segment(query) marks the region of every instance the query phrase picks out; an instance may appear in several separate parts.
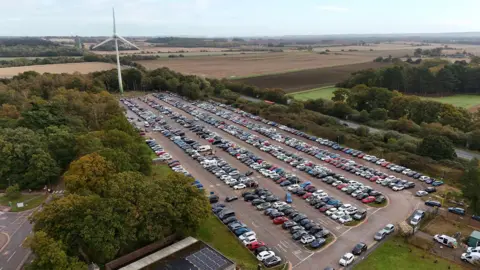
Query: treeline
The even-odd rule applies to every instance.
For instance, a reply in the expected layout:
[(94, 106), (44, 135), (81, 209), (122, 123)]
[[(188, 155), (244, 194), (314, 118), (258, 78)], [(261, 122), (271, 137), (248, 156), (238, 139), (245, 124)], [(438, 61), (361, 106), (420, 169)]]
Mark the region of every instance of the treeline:
[[(33, 59), (25, 58), (18, 58), (10, 60), (0, 60), (0, 68), (37, 65), (61, 64), (68, 63), (95, 62), (116, 63), (116, 55), (100, 55), (87, 53), (80, 57), (57, 57), (37, 58)], [(125, 65), (140, 68), (144, 68), (134, 62), (136, 61), (143, 60), (155, 60), (159, 58), (159, 56), (151, 55), (126, 55), (124, 56), (120, 56), (120, 61), (122, 65)]]
[(338, 87), (349, 88), (362, 84), (372, 87), (381, 87), (399, 91), (407, 94), (428, 95), (440, 96), (442, 95), (465, 94), (476, 94), (480, 93), (480, 67), (468, 65), (464, 62), (449, 63), (448, 61), (438, 60), (432, 61), (424, 61), (420, 66), (413, 66), (406, 64), (398, 64), (394, 66), (376, 70), (370, 69), (353, 73), (351, 77), (343, 82), (337, 84)]
[(62, 46), (53, 42), (39, 38), (4, 38), (0, 40), (0, 57), (45, 57), (76, 56), (83, 56), (83, 50), (72, 47)]
[(150, 43), (154, 43), (158, 47), (185, 47), (189, 48), (198, 47), (235, 47), (241, 45), (246, 43), (242, 41), (237, 41), (229, 42), (228, 39), (222, 38), (214, 38), (210, 39), (200, 38), (173, 37), (172, 37), (159, 37), (155, 38), (147, 39), (146, 42)]
[(0, 159), (0, 189), (18, 184), (22, 189), (41, 189), (45, 186), (52, 187), (62, 177), (66, 188), (65, 196), (53, 199), (31, 218), (34, 223), (34, 234), (26, 242), (36, 256), (28, 269), (87, 269), (87, 264), (94, 262), (100, 265), (145, 245), (172, 235), (186, 235), (195, 231), (208, 214), (208, 203), (204, 193), (191, 185), (193, 179), (175, 173), (160, 175), (152, 174), (151, 153), (143, 139), (127, 120), (116, 98), (107, 92), (101, 80), (92, 75), (43, 74), (27, 72), (10, 79), (1, 79), (0, 84)]

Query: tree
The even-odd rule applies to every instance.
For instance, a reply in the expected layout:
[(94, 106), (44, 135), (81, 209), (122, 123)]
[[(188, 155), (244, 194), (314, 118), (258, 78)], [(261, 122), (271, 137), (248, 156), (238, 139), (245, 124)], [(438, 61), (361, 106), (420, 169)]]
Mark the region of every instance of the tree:
[(335, 102), (333, 107), (332, 110), (332, 114), (340, 118), (344, 118), (349, 115), (353, 112), (352, 108), (347, 104), (344, 102)]
[(349, 90), (344, 88), (338, 88), (333, 92), (334, 96), (332, 97), (332, 101), (337, 102), (345, 102), (347, 99), (349, 95)]
[(388, 119), (388, 111), (386, 109), (382, 108), (374, 108), (370, 113), (370, 118), (374, 120), (384, 120)]
[(64, 126), (50, 126), (45, 129), (46, 140), (48, 145), (49, 152), (56, 161), (61, 168), (66, 168), (70, 162), (74, 159), (76, 155), (75, 146), (75, 136), (68, 127)]
[(445, 137), (432, 135), (433, 136), (428, 136), (424, 138), (418, 147), (418, 153), (421, 155), (430, 157), (436, 160), (447, 159), (452, 159), (456, 158), (455, 150), (453, 144), (450, 140)]
[(93, 153), (84, 156), (77, 160), (72, 162), (68, 170), (64, 175), (64, 179), (66, 188), (70, 193), (87, 194), (95, 193), (101, 195), (108, 191), (109, 188), (108, 183), (108, 178), (115, 172), (112, 164), (97, 153)]
[(297, 113), (301, 112), (304, 108), (304, 106), (303, 102), (295, 100), (294, 100), (289, 104), (288, 111), (288, 112)]
[(5, 194), (5, 195), (8, 199), (13, 200), (19, 198), (21, 194), (20, 192), (20, 188), (18, 184), (17, 184), (10, 186), (6, 189)]
[(56, 270), (87, 270), (88, 266), (84, 263), (77, 260), (79, 259), (67, 255), (65, 247), (61, 241), (56, 241), (48, 236), (44, 231), (36, 231), (33, 235), (28, 237), (25, 243), (26, 247), (31, 249), (35, 255), (34, 260), (27, 266), (27, 270), (47, 269)]
[(478, 192), (478, 188), (480, 185), (480, 174), (479, 161), (476, 159), (472, 159), (469, 163), (461, 178), (462, 188), (462, 192), (464, 196), (470, 200), (470, 207), (474, 213), (480, 213), (480, 193)]

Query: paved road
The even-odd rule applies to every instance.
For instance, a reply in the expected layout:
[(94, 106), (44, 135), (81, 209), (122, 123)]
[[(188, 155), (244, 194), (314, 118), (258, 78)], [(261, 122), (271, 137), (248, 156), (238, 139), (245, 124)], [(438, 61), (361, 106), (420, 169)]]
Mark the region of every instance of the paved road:
[[(388, 189), (381, 190), (381, 187), (377, 188), (389, 196), (390, 205), (383, 209), (369, 209), (367, 223), (355, 228), (348, 228), (335, 223), (308, 205), (300, 199), (295, 199), (294, 206), (320, 222), (337, 235), (337, 241), (326, 249), (316, 253), (312, 253), (291, 240), (290, 236), (277, 226), (273, 226), (270, 220), (244, 202), (239, 201), (232, 204), (239, 217), (256, 231), (261, 239), (278, 251), (286, 258), (291, 261), (295, 268), (302, 269), (318, 269), (328, 265), (338, 266), (338, 259), (360, 241), (374, 245), (373, 236), (376, 231), (388, 223), (403, 220), (418, 204), (418, 200), (408, 192), (394, 192)], [(222, 198), (235, 192), (217, 180), (187, 156), (170, 141), (165, 139), (160, 133), (148, 134), (162, 144), (175, 159), (179, 159), (192, 174), (203, 183), (207, 190), (214, 190)], [(280, 161), (221, 130), (203, 123), (207, 128), (236, 143), (267, 160), (278, 164)], [(268, 179), (258, 178), (260, 185), (265, 187), (281, 197), (285, 191)], [(228, 162), (242, 170), (244, 169), (243, 164), (227, 154), (220, 150), (215, 153), (223, 158)], [(350, 197), (337, 190), (328, 190), (330, 194), (348, 201)], [(188, 136), (202, 143), (205, 143), (195, 135), (186, 133)], [(189, 117), (187, 113), (167, 105), (179, 113)], [(367, 181), (352, 174), (352, 179)], [(319, 188), (326, 189), (331, 186), (320, 184)], [(280, 164), (285, 168), (290, 168), (285, 164)], [(318, 183), (318, 179), (311, 179)], [(157, 103), (163, 103), (157, 99)], [(173, 126), (173, 123), (168, 123)]]
[[(459, 148), (455, 148), (455, 151), (458, 157), (461, 158), (465, 159), (470, 160), (474, 158), (480, 159), (480, 154), (478, 153), (473, 152), (465, 150)], [(342, 124), (344, 124), (352, 128), (357, 128), (362, 125), (357, 123), (341, 119), (331, 116), (332, 117), (336, 119)], [(257, 102), (261, 102), (263, 101), (252, 97), (244, 96), (242, 94), (242, 98), (244, 98), (250, 101)], [(368, 127), (370, 131), (374, 133), (385, 132), (386, 130), (379, 129), (371, 127)]]
[(0, 270), (18, 270), (31, 252), (27, 249), (23, 248), (22, 244), (25, 239), (31, 232), (32, 226), (28, 220), (28, 216), (34, 211), (32, 210), (18, 213), (8, 212), (0, 212), (0, 232), (6, 233), (8, 236), (8, 243), (4, 247), (0, 247)]

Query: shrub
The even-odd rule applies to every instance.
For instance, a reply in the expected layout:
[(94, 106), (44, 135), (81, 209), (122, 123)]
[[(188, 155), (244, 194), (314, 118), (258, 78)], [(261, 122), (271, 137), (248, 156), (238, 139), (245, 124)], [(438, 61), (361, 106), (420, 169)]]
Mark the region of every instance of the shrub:
[(14, 184), (16, 185), (9, 186), (6, 190), (5, 195), (7, 198), (12, 200), (15, 199), (19, 198), (21, 194), (20, 192), (20, 188), (18, 184)]

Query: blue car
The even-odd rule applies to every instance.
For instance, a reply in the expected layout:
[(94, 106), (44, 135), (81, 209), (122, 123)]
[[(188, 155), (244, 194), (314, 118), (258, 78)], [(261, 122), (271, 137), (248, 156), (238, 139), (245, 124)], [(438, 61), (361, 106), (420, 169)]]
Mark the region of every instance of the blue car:
[(311, 185), (311, 182), (306, 182), (301, 184), (300, 183), (300, 187), (304, 188), (309, 185)]
[(247, 232), (252, 231), (248, 228), (240, 228), (234, 231), (234, 232), (236, 236), (238, 236), (242, 235)]
[(461, 216), (465, 215), (465, 210), (463, 208), (453, 207), (449, 207), (448, 209), (448, 213), (449, 212), (459, 215), (463, 215)]
[(293, 201), (291, 194), (292, 193), (287, 192), (289, 193), (286, 193), (285, 200), (287, 203), (292, 203)]
[(480, 221), (480, 215), (472, 215), (472, 217), (471, 218), (477, 221)]
[(426, 200), (425, 205), (435, 207), (441, 207), (441, 203), (437, 201), (427, 201)]
[(432, 184), (432, 186), (440, 186), (444, 184), (444, 182), (442, 181), (434, 181)]
[(325, 245), (326, 241), (327, 240), (323, 238), (319, 238), (315, 240), (311, 243), (310, 242), (310, 247), (314, 249), (320, 248), (321, 247)]

